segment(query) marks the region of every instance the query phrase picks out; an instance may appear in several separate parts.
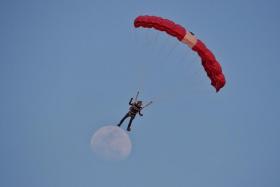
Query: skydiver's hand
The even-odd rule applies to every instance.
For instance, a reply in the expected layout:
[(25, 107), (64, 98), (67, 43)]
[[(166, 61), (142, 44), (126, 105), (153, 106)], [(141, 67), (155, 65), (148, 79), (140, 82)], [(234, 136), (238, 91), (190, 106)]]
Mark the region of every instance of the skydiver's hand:
[(140, 113), (139, 115), (142, 117), (144, 115)]
[(132, 105), (132, 102), (133, 98), (131, 98), (129, 102), (129, 105)]

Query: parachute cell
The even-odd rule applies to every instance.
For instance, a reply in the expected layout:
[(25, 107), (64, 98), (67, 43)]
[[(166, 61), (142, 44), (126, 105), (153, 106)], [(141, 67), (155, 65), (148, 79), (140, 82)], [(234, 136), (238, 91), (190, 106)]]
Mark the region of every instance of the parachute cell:
[(214, 55), (206, 46), (203, 42), (195, 37), (192, 33), (187, 31), (184, 27), (170, 20), (155, 16), (151, 16), (145, 15), (147, 16), (139, 16), (134, 20), (134, 24), (135, 28), (141, 27), (148, 28), (153, 28), (160, 31), (163, 31), (170, 35), (176, 37), (180, 41), (186, 44), (201, 57), (202, 64), (208, 76), (211, 81), (211, 85), (213, 85), (217, 92), (225, 85), (226, 81), (221, 67), (219, 63), (216, 59)]

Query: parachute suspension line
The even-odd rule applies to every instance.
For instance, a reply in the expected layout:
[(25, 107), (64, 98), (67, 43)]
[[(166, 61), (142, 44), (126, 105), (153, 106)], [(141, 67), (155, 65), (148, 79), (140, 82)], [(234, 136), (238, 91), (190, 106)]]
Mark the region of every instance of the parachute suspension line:
[(172, 46), (172, 47), (167, 54), (166, 58), (167, 60), (179, 45), (179, 43), (176, 43), (176, 44)]
[(149, 32), (144, 32), (144, 39), (145, 37), (144, 42), (144, 47), (148, 48), (152, 48), (154, 43), (156, 42), (153, 42), (157, 40), (155, 39), (157, 36), (159, 34), (151, 31)]
[(146, 108), (147, 107), (153, 103), (153, 101), (151, 101), (149, 102), (142, 107), (142, 108)]
[(160, 55), (165, 54), (164, 52), (166, 49), (166, 45), (167, 47), (169, 42), (168, 37), (163, 37), (163, 40), (162, 38), (161, 43), (159, 49), (157, 50), (158, 52), (159, 57)]
[[(168, 62), (168, 60), (173, 53), (174, 51), (180, 44), (179, 42), (173, 43), (173, 44), (170, 48), (170, 40), (167, 36), (166, 34), (163, 34), (159, 32), (148, 32), (146, 33), (152, 34), (156, 33), (154, 39), (150, 39), (150, 40), (152, 43), (151, 44), (155, 43), (151, 51), (153, 55), (155, 55), (159, 58), (152, 64), (155, 65), (153, 68), (158, 68), (155, 70), (150, 70), (150, 71), (144, 68), (144, 64), (141, 69), (142, 75), (140, 78), (138, 90), (143, 90), (145, 87), (147, 80), (147, 76), (149, 80), (149, 75), (152, 73), (149, 71), (155, 72), (153, 71), (158, 71), (159, 68), (157, 67), (165, 67)], [(146, 34), (145, 36), (147, 40), (150, 35)], [(159, 49), (154, 46), (159, 45)], [(157, 76), (155, 79), (158, 78)], [(153, 50), (154, 48), (156, 49), (154, 50)], [(168, 52), (165, 51), (169, 50), (168, 51)], [(153, 45), (148, 45), (151, 46)], [(151, 63), (153, 62), (148, 62)]]
[(131, 33), (132, 31), (133, 35), (134, 44), (138, 44), (137, 33), (137, 31), (136, 31), (132, 29), (131, 28)]
[[(195, 93), (196, 91), (200, 92), (201, 91), (203, 92), (208, 90), (208, 87), (205, 87), (205, 81), (203, 81), (203, 77), (199, 76), (201, 75), (203, 70), (199, 67), (202, 65), (197, 63), (198, 59), (197, 56), (191, 55), (191, 53), (184, 57), (188, 59), (187, 60), (183, 60), (182, 63), (186, 64), (187, 68), (185, 69), (189, 72), (183, 75), (187, 76), (186, 77), (186, 79), (190, 81), (190, 86), (194, 89)], [(184, 63), (187, 61), (189, 61), (189, 63)], [(191, 70), (193, 71), (190, 71)]]
[[(158, 67), (162, 66), (162, 63), (160, 59), (156, 60), (155, 63), (149, 61), (148, 57), (146, 55), (142, 56), (145, 58), (143, 63), (141, 63), (140, 67), (137, 73), (138, 74), (137, 79), (137, 83), (136, 81), (137, 86), (137, 90), (144, 90), (148, 80), (151, 75), (156, 71), (157, 71)], [(145, 48), (150, 47), (149, 53), (150, 51), (151, 55), (155, 55), (158, 56), (157, 53), (158, 50), (157, 49), (156, 45), (160, 42), (159, 37), (161, 33), (157, 32), (149, 32), (149, 34), (148, 35), (146, 31), (145, 37), (146, 39), (147, 40), (151, 42), (146, 42), (147, 45), (144, 45)], [(151, 63), (154, 65), (153, 68), (150, 67), (146, 64), (150, 64)], [(161, 44), (160, 46), (162, 46)], [(158, 64), (155, 64), (156, 63)]]
[[(138, 68), (134, 71), (136, 71), (136, 79), (135, 84), (137, 88), (138, 92), (140, 91), (138, 90), (143, 90), (144, 88), (145, 77), (147, 76), (147, 69), (145, 65), (145, 63), (140, 63)], [(143, 33), (140, 34), (143, 35), (144, 33), (145, 37), (144, 42), (141, 40), (140, 40), (138, 35), (141, 33), (137, 33), (134, 34), (136, 43), (139, 47), (143, 47), (148, 48), (148, 46), (150, 46), (147, 34), (147, 32)], [(141, 56), (145, 58), (147, 57), (145, 56)], [(142, 60), (145, 61), (146, 61), (146, 59)], [(135, 33), (135, 30), (134, 31)]]
[(136, 103), (139, 95), (139, 91), (137, 91), (137, 93), (134, 99), (134, 100)]
[[(201, 74), (201, 69), (194, 67), (196, 66), (200, 66), (200, 64), (197, 64), (197, 60), (192, 54), (187, 51), (187, 55), (181, 55), (174, 61), (184, 65), (185, 66), (181, 67), (187, 73), (183, 74), (184, 81), (185, 80), (186, 80), (186, 84), (185, 85), (181, 85), (181, 84), (179, 81), (174, 83), (175, 89), (175, 91), (177, 87), (179, 88), (183, 86), (183, 87), (187, 85), (188, 87), (192, 89), (197, 90), (202, 87), (203, 83), (202, 79), (199, 78), (202, 77), (198, 75)], [(170, 95), (173, 93), (174, 94), (174, 98), (176, 94), (176, 98), (178, 94), (171, 92), (170, 90)], [(204, 87), (205, 91), (207, 88), (208, 87)]]
[(159, 36), (159, 32), (156, 32), (156, 35), (154, 39), (154, 40), (155, 45), (158, 41)]
[[(165, 93), (153, 98), (156, 102), (169, 100), (173, 99), (172, 100), (176, 98), (181, 97), (180, 95), (189, 95), (189, 91), (185, 94), (177, 91), (179, 88), (187, 86), (185, 85), (187, 84), (183, 84), (179, 81), (172, 84), (174, 87), (174, 89), (170, 89), (166, 92)], [(203, 81), (201, 79), (197, 79), (199, 71), (199, 69), (195, 69), (195, 72), (189, 70), (195, 68), (186, 68), (186, 69), (189, 73), (184, 74), (186, 79), (187, 80), (191, 82), (187, 85), (190, 87), (193, 87), (194, 89), (195, 93), (196, 92), (195, 90), (199, 90), (196, 88), (200, 88), (202, 87), (201, 84), (196, 84), (194, 83), (201, 82)], [(195, 65), (196, 62), (194, 57), (186, 65), (185, 61), (189, 61), (187, 57), (183, 55), (177, 58), (174, 63), (176, 62), (180, 62), (180, 64), (183, 60), (187, 67), (191, 67)], [(207, 90), (206, 86), (205, 89), (203, 86), (203, 90)], [(172, 73), (169, 73), (171, 74), (166, 76), (172, 76)], [(187, 56), (189, 56), (188, 54)], [(186, 59), (188, 60), (185, 60)]]
[[(179, 42), (173, 43), (174, 44), (170, 47), (167, 47), (171, 45), (167, 45), (171, 41), (165, 35), (162, 39), (162, 40), (159, 40), (159, 37), (161, 33), (157, 32), (156, 31), (156, 36), (154, 41), (159, 43), (161, 41), (161, 43), (164, 43), (165, 45), (160, 45), (160, 51), (161, 51), (165, 50), (168, 48), (169, 48), (168, 52), (160, 53), (161, 54), (156, 56), (162, 56), (160, 57), (165, 59), (163, 60), (159, 59), (154, 63), (158, 63), (158, 65), (155, 65), (155, 69), (157, 67), (162, 67), (166, 65), (168, 61), (167, 59), (170, 57), (175, 50), (180, 44)], [(140, 76), (138, 76), (139, 80), (137, 82), (139, 86), (137, 86), (137, 90), (144, 90), (146, 84), (144, 83), (148, 80), (145, 79), (149, 73), (149, 72), (145, 67), (144, 69), (145, 64), (142, 64), (139, 72), (137, 73), (141, 72)], [(165, 98), (170, 98), (173, 96), (178, 94), (176, 93), (175, 93), (170, 90), (168, 93), (162, 94), (162, 93), (157, 96), (152, 97), (153, 99), (151, 100), (156, 101), (162, 101), (167, 99)], [(153, 52), (158, 51), (159, 51), (159, 50), (153, 50)], [(146, 34), (146, 39), (148, 38)], [(175, 62), (170, 62), (170, 61), (168, 62), (173, 63)], [(181, 57), (184, 58), (184, 57), (185, 56)], [(137, 96), (139, 95), (137, 94), (136, 94)], [(151, 63), (153, 62), (148, 62)]]

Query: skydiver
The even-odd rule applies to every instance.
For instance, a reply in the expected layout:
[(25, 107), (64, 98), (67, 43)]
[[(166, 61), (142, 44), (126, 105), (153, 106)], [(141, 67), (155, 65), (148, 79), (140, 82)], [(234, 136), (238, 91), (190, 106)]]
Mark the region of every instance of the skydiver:
[(120, 120), (119, 124), (116, 125), (120, 127), (123, 122), (124, 122), (126, 118), (130, 117), (129, 123), (127, 129), (127, 131), (131, 131), (131, 128), (132, 122), (138, 113), (142, 118), (143, 114), (142, 115), (141, 110), (151, 104), (152, 104), (152, 101), (145, 105), (146, 106), (142, 106), (143, 104), (143, 102), (139, 100), (138, 102), (137, 99), (139, 92), (137, 92), (137, 94), (134, 100), (134, 103), (133, 101), (132, 103), (133, 99), (132, 97), (129, 102), (130, 107), (129, 110), (124, 117)]

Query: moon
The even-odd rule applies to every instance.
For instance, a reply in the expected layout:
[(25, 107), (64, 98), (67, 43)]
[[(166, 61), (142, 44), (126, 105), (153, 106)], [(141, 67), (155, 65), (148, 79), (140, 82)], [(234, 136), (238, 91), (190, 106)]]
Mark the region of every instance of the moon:
[(115, 126), (109, 125), (111, 126), (106, 126), (99, 129), (94, 133), (91, 139), (91, 147), (94, 153), (100, 158), (108, 160), (123, 160), (127, 158), (130, 154), (131, 153), (132, 145), (131, 141), (126, 131), (116, 126)]

